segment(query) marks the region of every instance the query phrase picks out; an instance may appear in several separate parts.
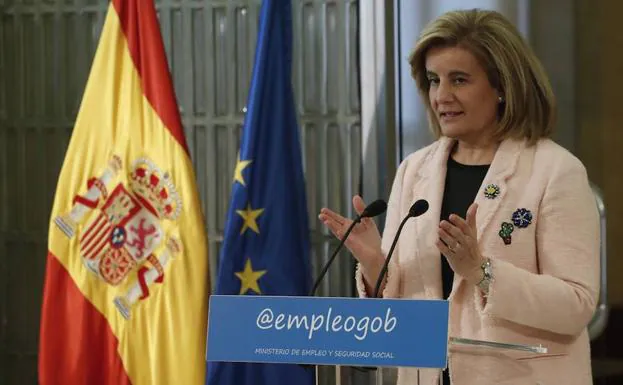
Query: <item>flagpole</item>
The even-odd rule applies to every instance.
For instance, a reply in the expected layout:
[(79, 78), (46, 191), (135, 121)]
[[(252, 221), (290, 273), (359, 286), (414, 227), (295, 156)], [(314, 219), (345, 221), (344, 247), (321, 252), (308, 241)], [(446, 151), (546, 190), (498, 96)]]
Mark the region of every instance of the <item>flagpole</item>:
[(341, 367), (340, 365), (336, 365), (335, 370), (336, 381), (336, 385), (341, 385)]
[(381, 367), (378, 367), (376, 371), (376, 379), (375, 384), (378, 385), (383, 385), (383, 372)]

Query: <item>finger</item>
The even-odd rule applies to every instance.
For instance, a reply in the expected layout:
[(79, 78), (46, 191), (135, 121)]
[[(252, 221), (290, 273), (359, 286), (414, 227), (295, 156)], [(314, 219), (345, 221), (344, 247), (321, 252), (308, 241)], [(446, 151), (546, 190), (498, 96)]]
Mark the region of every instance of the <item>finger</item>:
[(470, 235), (472, 232), (472, 230), (466, 220), (455, 214), (451, 214), (449, 218), (449, 221), (455, 226), (463, 233), (466, 235)]
[(343, 227), (345, 223), (349, 220), (334, 212), (328, 209), (323, 208), (318, 216), (319, 220), (323, 222), (328, 228), (338, 229)]
[(454, 248), (457, 244), (459, 242), (455, 239), (449, 234), (444, 230), (440, 228), (438, 232), (439, 237), (444, 243), (450, 247)]
[(453, 252), (449, 249), (447, 245), (444, 244), (441, 240), (437, 240), (436, 242), (436, 246), (442, 255), (447, 256), (445, 257), (452, 256), (453, 254)]
[(370, 219), (368, 218), (363, 218), (355, 227), (353, 230), (353, 233), (360, 233), (368, 229), (371, 224), (370, 223), (367, 219)]
[(328, 218), (324, 220), (323, 219), (323, 223), (336, 237), (341, 238), (343, 235), (344, 229), (344, 225), (337, 222)]
[(450, 222), (444, 220), (440, 223), (440, 227), (459, 242), (463, 242), (465, 238), (465, 234), (457, 227), (450, 223)]
[(328, 218), (332, 220), (341, 224), (345, 223), (348, 219), (347, 219), (341, 215), (327, 208), (323, 208), (320, 213), (319, 215), (319, 219), (323, 220), (323, 218)]
[(467, 212), (466, 219), (468, 225), (472, 230), (475, 237), (477, 234), (476, 220), (476, 216), (478, 208), (478, 204), (474, 202), (469, 208)]
[(369, 228), (376, 225), (373, 219), (371, 218), (363, 218), (360, 223), (362, 224), (362, 228), (365, 229)]
[(352, 200), (353, 206), (357, 214), (361, 214), (364, 210), (366, 206), (366, 205), (364, 201), (361, 196), (357, 195), (355, 195)]

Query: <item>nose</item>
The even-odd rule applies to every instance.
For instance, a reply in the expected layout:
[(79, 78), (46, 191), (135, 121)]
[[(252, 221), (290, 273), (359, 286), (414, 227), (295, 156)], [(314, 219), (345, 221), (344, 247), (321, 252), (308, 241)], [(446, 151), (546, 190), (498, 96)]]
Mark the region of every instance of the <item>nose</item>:
[(436, 89), (435, 98), (436, 102), (440, 104), (446, 103), (452, 101), (454, 96), (453, 94), (453, 90), (449, 81), (446, 81), (442, 79), (439, 83)]

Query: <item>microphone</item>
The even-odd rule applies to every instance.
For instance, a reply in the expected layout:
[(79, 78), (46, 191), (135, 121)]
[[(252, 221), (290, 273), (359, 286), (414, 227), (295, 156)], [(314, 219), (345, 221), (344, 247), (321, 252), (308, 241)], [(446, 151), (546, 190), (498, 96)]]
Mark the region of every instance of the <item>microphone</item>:
[(389, 263), (393, 252), (402, 229), (406, 222), (410, 218), (417, 217), (423, 214), (428, 210), (429, 206), (428, 202), (423, 199), (418, 200), (411, 206), (407, 215), (402, 221), (398, 229), (383, 266), (381, 271), (377, 279), (374, 292), (373, 298), (377, 298), (380, 287), (385, 276), (387, 272)]
[(383, 199), (378, 199), (371, 203), (363, 210), (361, 214), (357, 216), (347, 230), (340, 243), (331, 256), (323, 268), (320, 274), (314, 283), (313, 287), (309, 295), (313, 297), (320, 283), (326, 274), (330, 266), (336, 257), (339, 251), (343, 246), (347, 238), (350, 234), (356, 224), (361, 222), (362, 218), (375, 217), (386, 211), (387, 207), (387, 203)]

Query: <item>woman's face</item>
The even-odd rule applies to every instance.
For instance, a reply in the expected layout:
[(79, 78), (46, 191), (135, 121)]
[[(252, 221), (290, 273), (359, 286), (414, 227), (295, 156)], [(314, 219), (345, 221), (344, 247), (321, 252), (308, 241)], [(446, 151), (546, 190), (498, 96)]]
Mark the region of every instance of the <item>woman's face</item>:
[(497, 114), (500, 94), (491, 86), (485, 70), (468, 50), (458, 47), (439, 47), (430, 49), (426, 56), (425, 63), (429, 85), (429, 99), (434, 113), (439, 122), (443, 136), (470, 141), (478, 141), (487, 137), (497, 123)]

